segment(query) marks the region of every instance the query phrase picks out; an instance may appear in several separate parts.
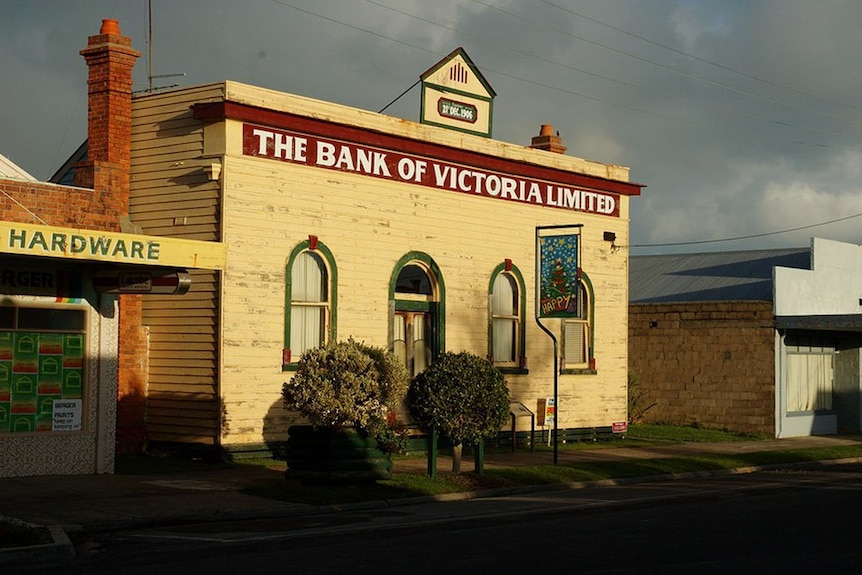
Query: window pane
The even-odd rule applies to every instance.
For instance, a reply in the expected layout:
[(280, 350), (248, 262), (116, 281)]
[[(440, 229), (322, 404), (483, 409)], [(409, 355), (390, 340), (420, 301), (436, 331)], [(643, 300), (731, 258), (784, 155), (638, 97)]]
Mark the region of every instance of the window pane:
[(564, 348), (563, 353), (566, 365), (587, 364), (587, 325), (582, 322), (565, 321), (564, 324)]
[(429, 356), (430, 350), (426, 343), (426, 328), (424, 320), (424, 315), (420, 318), (415, 318), (412, 323), (413, 331), (413, 349), (414, 373), (417, 374), (425, 370), (429, 362)]
[(518, 358), (518, 330), (520, 322), (520, 306), (518, 286), (513, 277), (506, 273), (500, 273), (495, 277), (491, 295), (492, 336), (491, 351), (494, 362), (505, 363), (515, 363)]
[(321, 259), (315, 254), (311, 252), (303, 252), (298, 255), (294, 261), (291, 271), (291, 300), (299, 302), (322, 302), (327, 300), (326, 278), (326, 269)]
[(583, 284), (579, 284), (578, 293), (578, 316), (585, 320), (589, 320), (588, 313), (588, 304), (587, 291)]
[(393, 334), (393, 352), (401, 361), (404, 366), (407, 367), (406, 327), (406, 318), (401, 315), (396, 315), (394, 319)]
[(70, 310), (35, 308), (18, 308), (18, 329), (50, 330), (65, 331), (84, 331), (85, 315), (83, 311), (79, 310)]
[(325, 319), (324, 308), (313, 306), (293, 306), (291, 310), (290, 343), (291, 352), (298, 357), (307, 350), (324, 344), (323, 334), (325, 333)]
[(787, 412), (808, 412), (831, 409), (833, 389), (832, 354), (795, 354), (789, 353), (787, 357)]
[(493, 324), (492, 335), (493, 339), (492, 352), (494, 361), (510, 363), (516, 361), (516, 352), (515, 347), (517, 323), (514, 319), (493, 319)]
[(498, 274), (494, 282), (493, 291), (491, 295), (491, 301), (492, 315), (498, 315), (513, 316), (517, 315), (518, 304), (517, 289), (513, 279), (506, 274)]
[(11, 329), (15, 327), (14, 323), (15, 313), (15, 308), (8, 306), (0, 306), (0, 328)]
[(431, 282), (424, 269), (420, 266), (411, 264), (403, 267), (398, 276), (396, 283), (396, 292), (426, 295), (433, 295)]

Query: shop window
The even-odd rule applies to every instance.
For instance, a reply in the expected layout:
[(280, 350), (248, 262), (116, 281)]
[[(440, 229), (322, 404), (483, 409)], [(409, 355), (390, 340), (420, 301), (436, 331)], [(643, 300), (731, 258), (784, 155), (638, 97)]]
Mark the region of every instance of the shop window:
[(83, 406), (84, 378), (84, 339), (86, 331), (86, 311), (78, 308), (58, 308), (22, 307), (7, 305), (0, 307), (0, 412), (0, 433), (53, 432), (55, 401), (68, 400), (80, 417)]
[(36, 308), (19, 308), (17, 329), (31, 329), (65, 331), (82, 331), (84, 328), (84, 315), (78, 311), (73, 310)]
[(15, 319), (15, 315), (16, 308), (9, 306), (0, 306), (0, 329), (11, 329), (14, 327)]
[(785, 340), (786, 348), (787, 413), (798, 413), (826, 411), (833, 409), (833, 375), (835, 346), (834, 342), (815, 337), (791, 336)]
[(300, 243), (290, 255), (286, 268), (285, 343), (285, 351), (283, 359), (283, 369), (294, 369), (303, 352), (324, 345), (335, 337), (336, 301), (336, 267), (330, 251), (320, 242), (315, 239)]
[(571, 373), (592, 373), (594, 369), (592, 334), (592, 321), (594, 308), (591, 285), (586, 274), (582, 272), (578, 287), (578, 317), (564, 319), (562, 323), (562, 341), (563, 371)]
[(492, 274), (489, 293), (489, 355), (496, 367), (506, 372), (526, 372), (524, 332), (525, 328), (523, 319), (525, 314), (524, 284), (522, 276), (516, 266), (507, 261), (496, 268)]

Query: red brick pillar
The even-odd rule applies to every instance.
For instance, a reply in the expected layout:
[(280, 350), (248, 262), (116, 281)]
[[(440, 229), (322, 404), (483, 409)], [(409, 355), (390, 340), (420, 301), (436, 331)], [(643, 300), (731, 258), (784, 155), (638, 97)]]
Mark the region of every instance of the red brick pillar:
[(118, 399), (117, 413), (116, 446), (118, 454), (136, 454), (145, 453), (147, 446), (146, 423), (148, 368), (149, 353), (147, 331), (142, 325), (142, 297), (138, 295), (120, 295), (119, 315)]
[[(131, 134), (132, 69), (140, 53), (131, 48), (131, 39), (122, 35), (117, 20), (105, 19), (98, 35), (89, 37), (87, 47), (80, 52), (88, 67), (88, 128), (87, 159), (74, 167), (76, 186), (94, 189), (91, 210), (105, 215), (109, 231), (120, 231), (120, 217), (128, 215), (130, 186)], [(148, 344), (145, 330), (142, 326), (140, 296), (122, 295), (119, 304), (119, 331), (117, 453), (141, 453), (146, 447), (145, 429)]]

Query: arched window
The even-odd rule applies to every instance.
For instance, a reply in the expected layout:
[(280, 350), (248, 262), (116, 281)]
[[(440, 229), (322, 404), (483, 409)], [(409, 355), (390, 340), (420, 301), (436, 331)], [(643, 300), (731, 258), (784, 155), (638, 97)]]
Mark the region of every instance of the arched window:
[(582, 371), (594, 371), (593, 356), (592, 321), (594, 307), (591, 284), (586, 274), (582, 273), (579, 283), (578, 298), (578, 309), (582, 311), (580, 317), (574, 318), (568, 318), (563, 321), (562, 353), (564, 360), (563, 370)]
[(524, 323), (525, 304), (523, 279), (518, 269), (508, 261), (496, 267), (492, 274), (489, 290), (489, 355), (496, 366), (505, 370), (522, 368), (525, 364)]
[(315, 239), (300, 244), (293, 250), (286, 266), (285, 349), (283, 368), (288, 369), (294, 366), (305, 351), (323, 345), (335, 337), (335, 277), (336, 269), (331, 253), (322, 243)]

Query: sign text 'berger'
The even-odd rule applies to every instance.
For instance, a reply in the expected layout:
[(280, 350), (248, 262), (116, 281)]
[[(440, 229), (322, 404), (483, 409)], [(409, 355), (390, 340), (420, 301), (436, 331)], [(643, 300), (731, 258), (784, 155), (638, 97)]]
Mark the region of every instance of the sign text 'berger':
[(484, 170), (479, 170), (437, 160), (302, 134), (243, 124), (243, 154), (359, 174), (442, 189), (548, 207), (619, 217), (619, 197), (615, 194), (562, 186), (554, 183)]

